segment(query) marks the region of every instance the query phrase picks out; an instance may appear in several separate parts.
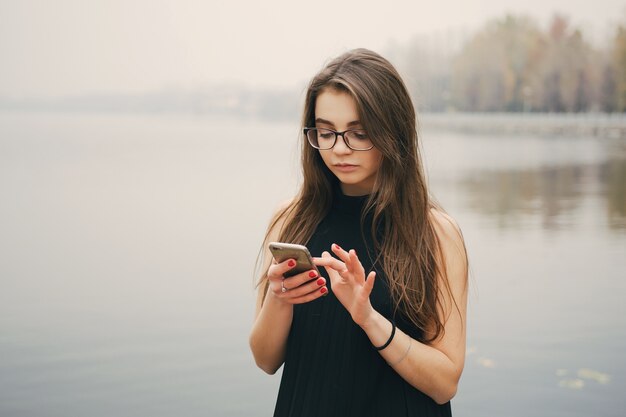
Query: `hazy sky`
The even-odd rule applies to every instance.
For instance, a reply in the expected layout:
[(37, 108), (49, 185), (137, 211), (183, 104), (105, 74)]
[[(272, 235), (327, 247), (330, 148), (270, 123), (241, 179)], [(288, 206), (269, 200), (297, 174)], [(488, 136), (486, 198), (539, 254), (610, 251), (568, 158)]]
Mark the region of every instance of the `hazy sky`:
[(623, 0), (461, 0), (406, 1), (320, 0), (312, 2), (280, 0), (259, 1), (125, 0), (0, 0), (0, 97), (47, 97), (100, 92), (139, 92), (167, 88), (192, 88), (217, 82), (242, 82), (251, 86), (294, 86), (307, 80), (331, 57), (347, 49), (361, 46), (380, 51), (391, 42), (406, 42), (418, 34), (470, 33), (490, 18), (503, 16), (507, 12), (529, 14), (545, 25), (554, 12), (560, 12), (598, 41), (605, 40), (615, 22), (626, 21), (626, 7)]

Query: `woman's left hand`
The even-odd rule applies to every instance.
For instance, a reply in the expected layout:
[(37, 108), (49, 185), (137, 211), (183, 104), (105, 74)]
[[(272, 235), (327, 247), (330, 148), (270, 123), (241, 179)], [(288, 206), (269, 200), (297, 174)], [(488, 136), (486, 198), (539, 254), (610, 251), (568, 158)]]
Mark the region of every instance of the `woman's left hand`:
[(375, 272), (371, 270), (366, 279), (365, 271), (354, 250), (345, 251), (335, 243), (331, 248), (333, 252), (339, 259), (335, 258), (325, 251), (320, 258), (314, 258), (314, 263), (319, 266), (323, 266), (326, 270), (330, 279), (332, 292), (350, 314), (355, 323), (362, 327), (372, 317), (374, 311), (369, 298), (374, 284), (375, 276)]

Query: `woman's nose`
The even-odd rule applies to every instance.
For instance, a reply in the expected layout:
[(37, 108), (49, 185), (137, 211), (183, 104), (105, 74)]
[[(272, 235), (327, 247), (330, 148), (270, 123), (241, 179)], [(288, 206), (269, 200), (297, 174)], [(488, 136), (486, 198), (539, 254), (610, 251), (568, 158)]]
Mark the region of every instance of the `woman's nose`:
[(344, 136), (342, 134), (337, 136), (336, 142), (332, 150), (336, 153), (349, 153), (353, 151), (347, 146)]

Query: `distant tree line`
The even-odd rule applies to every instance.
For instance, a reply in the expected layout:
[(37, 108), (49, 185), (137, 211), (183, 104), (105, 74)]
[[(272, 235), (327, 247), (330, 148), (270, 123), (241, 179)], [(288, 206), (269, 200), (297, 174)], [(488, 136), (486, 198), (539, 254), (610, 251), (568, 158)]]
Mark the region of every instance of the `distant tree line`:
[(440, 48), (426, 45), (423, 41), (415, 40), (407, 46), (396, 47), (392, 54), (399, 57), (400, 68), (421, 111), (537, 112), (626, 112), (626, 23), (618, 25), (609, 45), (602, 49), (592, 47), (580, 30), (571, 26), (566, 18), (559, 15), (554, 16), (547, 30), (543, 30), (529, 17), (509, 15), (503, 18), (490, 21), (480, 30), (471, 36), (452, 54)]
[[(400, 70), (420, 112), (541, 112), (558, 113), (593, 112), (626, 113), (626, 19), (615, 28), (609, 42), (601, 47), (594, 47), (585, 38), (581, 30), (572, 26), (565, 17), (556, 14), (547, 28), (543, 29), (530, 17), (509, 15), (488, 22), (476, 33), (439, 36), (430, 36), (426, 39), (416, 37), (406, 44), (390, 44), (384, 53)], [(0, 110), (35, 110), (117, 112), (179, 113), (277, 121), (298, 120), (303, 100), (303, 86), (278, 90), (251, 88), (230, 84), (207, 86), (190, 90), (173, 89), (136, 94), (98, 94), (52, 99), (12, 99), (0, 96)]]

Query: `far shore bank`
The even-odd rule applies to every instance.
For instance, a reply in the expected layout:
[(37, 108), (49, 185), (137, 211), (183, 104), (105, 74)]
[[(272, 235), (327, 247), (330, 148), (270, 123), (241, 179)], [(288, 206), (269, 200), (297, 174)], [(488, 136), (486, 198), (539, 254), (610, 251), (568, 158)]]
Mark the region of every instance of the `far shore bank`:
[(611, 114), (595, 113), (422, 113), (417, 116), (422, 129), (435, 130), (461, 131), (465, 133), (490, 134), (530, 134), (544, 136), (551, 136), (592, 137), (618, 139), (626, 139), (626, 114), (615, 113)]
[[(503, 112), (475, 113), (452, 112), (438, 113), (418, 112), (418, 123), (421, 131), (454, 131), (473, 134), (502, 135), (536, 135), (548, 137), (591, 137), (626, 140), (626, 113), (507, 113)], [(290, 116), (269, 113), (261, 114), (255, 112), (245, 113), (216, 113), (204, 111), (190, 111), (186, 109), (168, 110), (109, 108), (64, 108), (60, 107), (32, 108), (4, 108), (0, 107), (0, 117), (28, 117), (32, 115), (69, 117), (86, 116), (107, 118), (122, 117), (138, 117), (151, 119), (155, 117), (191, 119), (198, 121), (214, 122), (257, 123), (283, 123), (298, 124), (299, 116), (293, 108)]]

